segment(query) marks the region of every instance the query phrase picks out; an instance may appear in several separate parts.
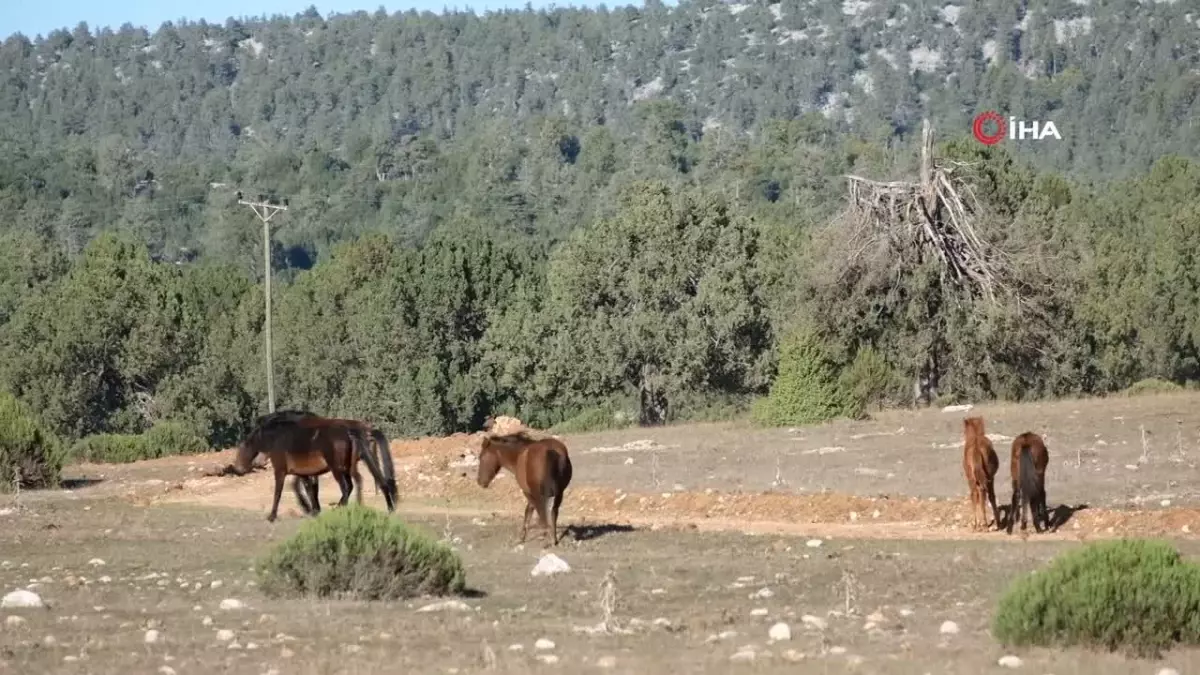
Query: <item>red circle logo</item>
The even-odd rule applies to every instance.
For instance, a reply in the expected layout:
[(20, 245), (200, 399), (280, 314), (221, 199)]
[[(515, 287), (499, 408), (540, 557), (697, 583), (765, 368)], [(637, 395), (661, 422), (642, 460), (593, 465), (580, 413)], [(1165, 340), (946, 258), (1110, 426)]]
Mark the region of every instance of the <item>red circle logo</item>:
[[(1007, 134), (1007, 124), (1005, 119), (1000, 115), (994, 111), (987, 111), (976, 116), (973, 123), (973, 134), (978, 141), (989, 146), (994, 145), (1001, 141)], [(995, 132), (990, 134), (985, 132), (985, 125), (989, 122), (994, 122), (996, 127)]]

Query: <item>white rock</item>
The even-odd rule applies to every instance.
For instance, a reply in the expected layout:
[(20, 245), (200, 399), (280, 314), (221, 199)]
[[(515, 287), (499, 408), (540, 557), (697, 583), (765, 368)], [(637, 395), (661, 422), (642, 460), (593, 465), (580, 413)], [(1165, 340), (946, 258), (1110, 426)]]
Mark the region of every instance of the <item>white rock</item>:
[(943, 408), (942, 411), (947, 413), (954, 412), (962, 412), (971, 410), (974, 406), (971, 404), (962, 404), (958, 405), (950, 405)]
[(756, 656), (755, 652), (744, 649), (737, 652), (730, 657), (730, 662), (750, 662), (755, 660)]
[(1180, 675), (1176, 669), (1171, 668), (1163, 668), (1158, 671), (1157, 675)]
[(791, 639), (791, 633), (789, 625), (783, 622), (778, 622), (769, 629), (769, 638), (774, 641), (787, 641)]
[(567, 562), (552, 553), (541, 556), (538, 562), (531, 571), (531, 576), (542, 576), (568, 572), (572, 571)]
[(157, 672), (161, 675), (176, 675), (176, 671), (169, 666), (164, 665), (159, 668)]
[(752, 599), (765, 599), (773, 597), (774, 593), (768, 588), (764, 587), (755, 593), (748, 596)]
[(232, 630), (225, 629), (217, 630), (216, 637), (217, 640), (223, 642), (228, 642), (234, 639), (234, 634)]
[(806, 546), (812, 548), (818, 548), (823, 545), (823, 541), (820, 539), (811, 539), (806, 542)]
[(818, 630), (825, 630), (828, 625), (826, 619), (812, 615), (804, 615), (801, 619), (802, 623)]
[(42, 644), (47, 647), (52, 647), (57, 644), (57, 640), (53, 635), (48, 635), (43, 638)]
[(755, 608), (749, 613), (753, 616), (766, 616), (769, 614), (769, 610), (765, 608)]
[(947, 620), (940, 626), (940, 633), (946, 635), (954, 635), (959, 633), (959, 627), (955, 622)]
[(11, 609), (20, 608), (40, 608), (45, 606), (41, 598), (37, 594), (27, 590), (17, 590), (7, 594), (0, 601), (0, 608), (7, 608)]
[(447, 600), (426, 605), (415, 611), (419, 612), (452, 611), (471, 611), (472, 607), (464, 602), (457, 600)]
[(240, 600), (233, 598), (227, 598), (222, 600), (219, 606), (220, 610), (237, 610), (245, 608), (245, 604)]
[(158, 630), (147, 630), (144, 636), (144, 644), (154, 644), (158, 642), (160, 638), (160, 634)]
[(841, 655), (846, 653), (847, 649), (841, 646), (834, 646), (829, 649), (829, 653), (835, 655)]
[(540, 650), (550, 650), (555, 648), (555, 643), (549, 639), (543, 638), (539, 638), (535, 643), (535, 649)]
[(522, 644), (511, 644), (508, 648), (509, 651), (517, 652), (525, 650)]
[(95, 567), (102, 566), (106, 564), (104, 560), (99, 558), (92, 558), (88, 564)]
[(1023, 663), (1021, 659), (1012, 655), (1005, 655), (998, 660), (998, 665), (1009, 668), (1019, 668)]
[(596, 660), (596, 666), (607, 669), (615, 668), (617, 664), (616, 658), (612, 656), (603, 656)]
[(559, 657), (553, 654), (543, 654), (536, 657), (539, 661), (550, 665), (558, 663)]
[(5, 625), (10, 628), (15, 628), (22, 625), (26, 623), (26, 621), (23, 617), (15, 615), (9, 615), (5, 621)]

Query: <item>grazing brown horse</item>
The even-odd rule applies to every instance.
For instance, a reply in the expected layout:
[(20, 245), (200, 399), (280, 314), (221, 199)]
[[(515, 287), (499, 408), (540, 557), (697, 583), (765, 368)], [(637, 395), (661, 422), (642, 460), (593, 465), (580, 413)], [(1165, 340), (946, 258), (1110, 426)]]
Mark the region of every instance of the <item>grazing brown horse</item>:
[(998, 457), (990, 440), (985, 434), (983, 417), (978, 417), (964, 418), (964, 443), (963, 468), (968, 484), (972, 509), (972, 526), (974, 530), (989, 529), (985, 500), (991, 504), (995, 525), (999, 529), (999, 518), (994, 489), (994, 479), (999, 467)]
[(1027, 530), (1026, 508), (1031, 512), (1035, 529), (1039, 534), (1050, 527), (1046, 501), (1045, 484), (1045, 471), (1048, 465), (1048, 451), (1043, 440), (1037, 433), (1025, 432), (1013, 440), (1010, 465), (1013, 494), (1006, 532), (1011, 535), (1018, 510), (1020, 511), (1021, 531)]
[[(397, 489), (394, 473), (394, 466), (388, 442), (383, 432), (362, 421), (344, 418), (321, 418), (311, 415), (307, 418), (299, 420), (299, 426), (332, 424), (343, 427), (364, 439), (369, 440), (374, 447), (374, 460), (383, 477), (382, 482), (376, 481), (376, 492), (382, 491), (389, 511), (394, 511), (397, 498)], [(356, 484), (361, 485), (362, 481), (356, 467), (352, 473)], [(361, 486), (358, 501), (361, 503)]]
[[(359, 499), (361, 503), (361, 477), (356, 466), (359, 459), (364, 461), (380, 489), (388, 496), (389, 512), (394, 508), (394, 477), (383, 473), (363, 434), (355, 427), (303, 411), (282, 411), (259, 418), (257, 425), (240, 444), (235, 461), (227, 470), (240, 476), (250, 471), (252, 460), (259, 454), (267, 455), (274, 471), (275, 480), (273, 503), (268, 522), (276, 519), (284, 481), (287, 475), (294, 475), (293, 489), (306, 513), (320, 513), (317, 491), (317, 476), (330, 472), (343, 492), (338, 507), (347, 504), (356, 483), (359, 487)], [(307, 488), (307, 497), (301, 489), (301, 484)]]
[(521, 532), (520, 543), (527, 539), (528, 521), (532, 512), (536, 510), (541, 524), (552, 539), (553, 545), (558, 546), (557, 520), (564, 493), (572, 478), (572, 467), (567, 448), (561, 441), (551, 438), (537, 440), (523, 432), (502, 436), (487, 436), (483, 439), (479, 457), (478, 484), (486, 489), (502, 467), (514, 475), (527, 500)]

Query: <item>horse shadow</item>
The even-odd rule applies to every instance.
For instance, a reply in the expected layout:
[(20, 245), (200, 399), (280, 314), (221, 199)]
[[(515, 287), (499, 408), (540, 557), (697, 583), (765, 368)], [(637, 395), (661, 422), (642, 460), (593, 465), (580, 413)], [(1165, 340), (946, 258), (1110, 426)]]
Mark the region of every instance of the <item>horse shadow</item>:
[[(1070, 521), (1074, 514), (1087, 509), (1087, 504), (1072, 506), (1065, 504), (1061, 504), (1049, 510), (1048, 531), (1054, 532)], [(1000, 518), (999, 529), (1006, 529), (1013, 515), (1011, 504), (1003, 504), (998, 506), (998, 510)]]
[(636, 528), (630, 525), (612, 524), (600, 524), (598, 525), (570, 525), (565, 528), (568, 533), (570, 533), (575, 541), (586, 541), (599, 538), (609, 534), (636, 532)]

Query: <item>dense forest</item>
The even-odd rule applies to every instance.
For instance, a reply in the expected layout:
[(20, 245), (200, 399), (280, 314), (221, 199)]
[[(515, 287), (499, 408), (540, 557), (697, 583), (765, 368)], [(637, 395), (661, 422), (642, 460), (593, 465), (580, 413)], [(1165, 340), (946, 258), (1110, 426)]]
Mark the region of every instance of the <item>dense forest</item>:
[[(780, 424), (913, 401), (913, 381), (935, 351), (939, 401), (1104, 394), (1152, 377), (1185, 385), (1200, 378), (1200, 12), (1183, 3), (1128, 0), (977, 0), (959, 3), (786, 0), (779, 3), (649, 2), (643, 7), (443, 14), (366, 12), (323, 18), (314, 10), (289, 18), (91, 30), (85, 25), (35, 38), (11, 35), (0, 46), (0, 375), (0, 418), (21, 410), (41, 432), (101, 454), (141, 432), (166, 429), (224, 447), (265, 409), (261, 225), (237, 194), (288, 204), (273, 220), (274, 352), (277, 404), (375, 420), (393, 435), (476, 429), (486, 414), (507, 413), (562, 428), (754, 414)], [(883, 181), (913, 177), (922, 118), (934, 123), (938, 158), (975, 188), (979, 236), (1016, 283), (1005, 302), (986, 302), (945, 285), (936, 261), (857, 244), (844, 218), (847, 173)], [(971, 137), (971, 120), (984, 110), (1057, 124), (1062, 140), (1007, 140), (988, 148)]]

